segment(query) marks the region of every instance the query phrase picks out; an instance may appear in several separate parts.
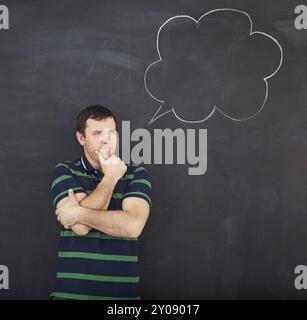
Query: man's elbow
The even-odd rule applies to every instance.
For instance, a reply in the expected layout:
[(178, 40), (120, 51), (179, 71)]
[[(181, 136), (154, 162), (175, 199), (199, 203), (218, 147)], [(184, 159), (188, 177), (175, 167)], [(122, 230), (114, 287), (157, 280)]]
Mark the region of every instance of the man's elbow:
[(137, 238), (141, 235), (144, 228), (144, 224), (140, 224), (136, 223), (130, 228), (129, 235), (129, 237), (133, 238)]
[(134, 230), (130, 230), (128, 234), (128, 237), (131, 238), (138, 238), (140, 236), (141, 232), (142, 231), (136, 230), (132, 229)]
[(73, 232), (80, 236), (84, 236), (88, 234), (90, 229), (87, 227), (82, 225), (78, 225), (74, 227), (72, 227)]

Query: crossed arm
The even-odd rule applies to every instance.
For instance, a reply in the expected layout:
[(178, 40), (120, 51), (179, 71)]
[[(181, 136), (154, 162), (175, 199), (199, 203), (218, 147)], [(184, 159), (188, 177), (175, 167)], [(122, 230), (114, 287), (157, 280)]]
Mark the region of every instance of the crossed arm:
[[(109, 176), (104, 176), (101, 181), (93, 191), (88, 197), (85, 193), (78, 193), (74, 195), (78, 203), (83, 207), (93, 209), (98, 209), (107, 210), (112, 196), (113, 191), (117, 182), (116, 180)], [(93, 228), (85, 223), (78, 222), (70, 226), (70, 227), (76, 234), (81, 235), (85, 235)], [(63, 206), (69, 202), (69, 195), (67, 197), (61, 200), (57, 205), (57, 210)]]
[(145, 225), (149, 215), (149, 204), (143, 199), (135, 197), (130, 197), (123, 200), (123, 210), (119, 210), (109, 211), (87, 208), (80, 206), (72, 190), (69, 190), (69, 196), (67, 202), (56, 211), (59, 220), (66, 229), (77, 223), (83, 224), (95, 229), (113, 236), (126, 237), (138, 237), (141, 233)]
[(129, 197), (124, 199), (122, 203), (122, 210), (106, 211), (108, 207), (116, 184), (126, 171), (127, 167), (121, 159), (115, 155), (110, 156), (108, 159), (104, 159), (100, 151), (97, 151), (97, 153), (104, 176), (93, 192), (88, 196), (84, 193), (79, 193), (75, 195), (70, 188), (68, 196), (59, 202), (56, 210), (57, 218), (66, 229), (70, 228), (79, 235), (86, 235), (89, 231), (92, 228), (114, 236), (125, 237), (137, 237), (141, 234), (149, 215), (150, 206), (144, 199), (136, 197)]

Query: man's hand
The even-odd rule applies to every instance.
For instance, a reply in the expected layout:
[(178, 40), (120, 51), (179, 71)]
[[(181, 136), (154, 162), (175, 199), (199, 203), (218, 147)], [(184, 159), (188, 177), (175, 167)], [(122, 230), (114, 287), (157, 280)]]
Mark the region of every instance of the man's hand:
[(99, 151), (97, 149), (96, 151), (101, 167), (102, 170), (105, 176), (110, 177), (112, 177), (116, 182), (122, 178), (122, 177), (125, 173), (127, 169), (127, 167), (123, 161), (118, 157), (114, 154), (112, 155), (107, 159), (105, 159), (101, 148)]
[(81, 207), (75, 197), (74, 193), (72, 189), (69, 189), (68, 194), (68, 198), (66, 202), (60, 207), (56, 210), (57, 220), (67, 229), (68, 229), (73, 225), (78, 222), (78, 215), (81, 208)]

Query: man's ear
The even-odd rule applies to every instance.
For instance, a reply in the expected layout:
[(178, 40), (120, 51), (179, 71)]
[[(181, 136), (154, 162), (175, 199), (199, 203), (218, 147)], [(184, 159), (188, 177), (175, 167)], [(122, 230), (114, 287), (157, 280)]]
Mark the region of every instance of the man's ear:
[(78, 141), (80, 144), (80, 145), (84, 146), (85, 140), (85, 134), (84, 136), (81, 132), (77, 131), (76, 133), (76, 137)]

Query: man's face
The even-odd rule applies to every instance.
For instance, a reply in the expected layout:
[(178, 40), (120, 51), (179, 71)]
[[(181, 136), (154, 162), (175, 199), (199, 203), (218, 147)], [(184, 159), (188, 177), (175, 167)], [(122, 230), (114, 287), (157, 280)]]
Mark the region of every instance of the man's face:
[(107, 158), (115, 153), (117, 142), (116, 125), (114, 119), (109, 117), (101, 120), (89, 119), (86, 122), (85, 135), (78, 133), (76, 134), (80, 144), (84, 147), (86, 153), (90, 158), (96, 162), (100, 161), (99, 160), (94, 150), (102, 150), (103, 158)]

